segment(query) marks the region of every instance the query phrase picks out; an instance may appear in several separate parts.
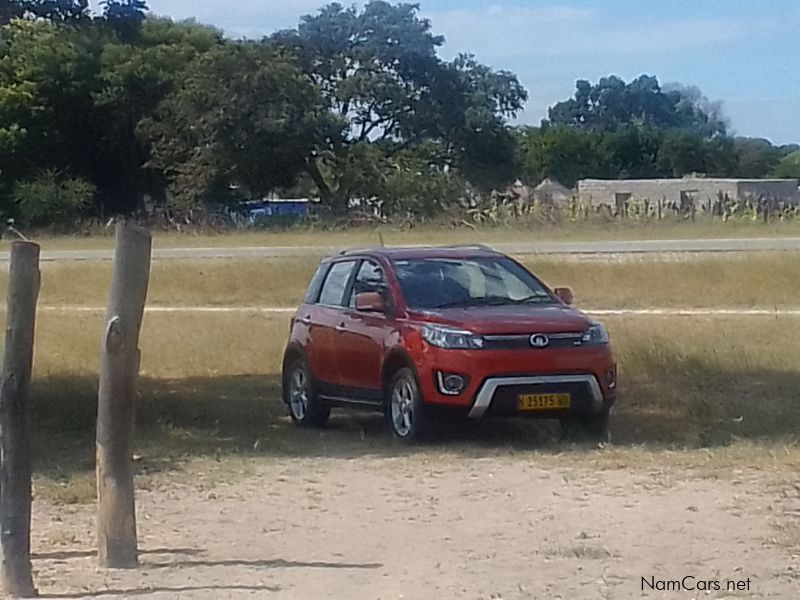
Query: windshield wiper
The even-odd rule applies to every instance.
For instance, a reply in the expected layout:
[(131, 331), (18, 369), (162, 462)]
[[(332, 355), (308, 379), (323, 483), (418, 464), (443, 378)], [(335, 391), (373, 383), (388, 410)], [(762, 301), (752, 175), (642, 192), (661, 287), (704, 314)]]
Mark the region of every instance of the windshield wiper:
[(516, 304), (541, 303), (552, 303), (553, 301), (551, 297), (544, 295), (538, 294), (534, 294), (518, 300), (512, 300), (510, 301)]
[(433, 308), (440, 309), (476, 306), (497, 306), (509, 304), (513, 304), (515, 302), (509, 298), (497, 296), (490, 296), (488, 297), (478, 297), (449, 302), (437, 305)]
[(524, 304), (547, 302), (553, 302), (549, 296), (537, 295), (535, 294), (518, 300), (501, 296), (492, 296), (472, 298), (440, 304), (433, 308), (440, 309), (479, 306), (498, 306)]

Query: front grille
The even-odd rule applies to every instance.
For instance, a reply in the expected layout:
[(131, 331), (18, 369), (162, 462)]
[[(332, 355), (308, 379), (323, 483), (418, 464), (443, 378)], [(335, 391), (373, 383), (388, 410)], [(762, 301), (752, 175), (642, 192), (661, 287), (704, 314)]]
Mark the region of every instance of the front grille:
[(536, 333), (526, 334), (498, 335), (487, 335), (483, 337), (485, 343), (484, 348), (489, 349), (516, 349), (545, 350), (551, 348), (563, 348), (581, 346), (583, 334), (582, 332), (570, 332), (566, 333), (559, 333), (545, 334), (549, 341), (548, 345), (542, 348), (534, 347), (531, 343), (531, 337)]

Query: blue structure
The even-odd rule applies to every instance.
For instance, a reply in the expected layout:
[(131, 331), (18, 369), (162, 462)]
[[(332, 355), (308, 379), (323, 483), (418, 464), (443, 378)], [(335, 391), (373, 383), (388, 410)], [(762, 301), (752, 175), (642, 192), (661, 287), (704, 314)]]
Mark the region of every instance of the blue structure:
[(287, 216), (299, 218), (308, 216), (310, 211), (310, 199), (263, 199), (265, 200), (245, 202), (237, 206), (237, 211), (241, 214), (252, 224), (262, 219), (266, 219), (274, 217)]

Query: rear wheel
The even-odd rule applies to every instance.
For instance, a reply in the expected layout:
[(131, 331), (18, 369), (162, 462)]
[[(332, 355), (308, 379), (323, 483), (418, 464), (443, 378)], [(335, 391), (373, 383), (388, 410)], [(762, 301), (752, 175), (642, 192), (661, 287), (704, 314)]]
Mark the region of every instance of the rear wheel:
[(386, 416), (393, 434), (396, 439), (406, 443), (413, 443), (421, 440), (427, 431), (428, 418), (416, 378), (412, 370), (408, 368), (401, 368), (393, 377), (390, 384), (386, 401)]
[(295, 424), (305, 427), (323, 427), (327, 423), (330, 412), (330, 406), (316, 394), (306, 362), (302, 359), (297, 359), (291, 363), (287, 372), (285, 384), (285, 399), (288, 405), (291, 418)]

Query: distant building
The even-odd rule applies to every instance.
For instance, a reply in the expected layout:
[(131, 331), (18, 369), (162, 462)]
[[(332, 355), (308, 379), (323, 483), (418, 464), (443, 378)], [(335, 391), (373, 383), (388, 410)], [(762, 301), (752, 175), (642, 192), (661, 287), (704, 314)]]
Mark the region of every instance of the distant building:
[(602, 180), (598, 179), (587, 179), (579, 181), (577, 187), (579, 200), (585, 204), (596, 206), (605, 205), (621, 209), (630, 201), (638, 201), (649, 200), (654, 203), (661, 200), (679, 205), (688, 201), (703, 203), (717, 200), (721, 195), (731, 200), (742, 200), (747, 198), (776, 200), (794, 204), (800, 202), (799, 183), (797, 179), (728, 179), (689, 176), (679, 179)]
[(548, 177), (544, 179), (541, 183), (534, 188), (533, 193), (534, 200), (539, 203), (549, 203), (562, 204), (570, 201), (575, 194), (574, 190), (568, 188), (557, 181)]

